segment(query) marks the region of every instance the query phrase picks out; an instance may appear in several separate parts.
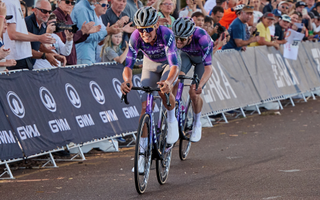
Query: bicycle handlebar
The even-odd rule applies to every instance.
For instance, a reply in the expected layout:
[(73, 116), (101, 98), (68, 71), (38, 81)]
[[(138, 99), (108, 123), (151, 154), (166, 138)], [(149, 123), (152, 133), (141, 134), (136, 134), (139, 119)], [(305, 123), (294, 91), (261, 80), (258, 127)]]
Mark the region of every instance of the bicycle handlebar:
[[(152, 88), (144, 86), (142, 87), (133, 87), (130, 89), (135, 90), (140, 90), (144, 91), (148, 93), (152, 93), (154, 91), (160, 91), (160, 88)], [(168, 107), (171, 107), (170, 99), (169, 96), (170, 98), (170, 93), (165, 93), (166, 101)], [(125, 102), (125, 104), (129, 104), (128, 100), (127, 99), (127, 94), (122, 94), (121, 101), (121, 102)], [(127, 82), (127, 86), (130, 87), (130, 84), (128, 83)]]
[(197, 74), (194, 74), (193, 77), (189, 77), (184, 75), (180, 75), (179, 74), (178, 79), (187, 79), (195, 81), (196, 87), (197, 90), (199, 85), (200, 80), (201, 79), (199, 79)]

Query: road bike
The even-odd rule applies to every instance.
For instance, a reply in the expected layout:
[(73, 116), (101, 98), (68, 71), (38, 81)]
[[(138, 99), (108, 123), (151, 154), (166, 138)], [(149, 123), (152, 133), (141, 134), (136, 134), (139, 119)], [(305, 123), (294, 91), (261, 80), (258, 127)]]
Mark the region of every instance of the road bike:
[[(135, 150), (134, 165), (134, 170), (135, 188), (139, 194), (143, 194), (146, 190), (150, 173), (150, 168), (152, 163), (152, 159), (156, 161), (156, 169), (157, 179), (160, 185), (164, 184), (167, 180), (169, 172), (171, 160), (172, 152), (172, 147), (166, 143), (167, 133), (167, 124), (166, 117), (162, 111), (162, 101), (160, 107), (158, 123), (155, 126), (154, 120), (153, 103), (155, 99), (152, 93), (155, 91), (160, 91), (160, 88), (140, 87), (132, 87), (132, 90), (139, 90), (143, 91), (147, 93), (147, 105), (145, 114), (140, 119), (138, 128), (137, 133)], [(147, 131), (148, 135), (146, 149), (142, 149), (141, 142), (141, 137), (144, 131)], [(140, 156), (144, 156), (145, 160), (143, 173), (139, 173), (139, 165), (138, 161)], [(166, 102), (169, 107), (171, 106), (169, 100), (169, 94), (165, 94), (166, 96)], [(127, 95), (123, 95), (121, 100), (128, 104)]]

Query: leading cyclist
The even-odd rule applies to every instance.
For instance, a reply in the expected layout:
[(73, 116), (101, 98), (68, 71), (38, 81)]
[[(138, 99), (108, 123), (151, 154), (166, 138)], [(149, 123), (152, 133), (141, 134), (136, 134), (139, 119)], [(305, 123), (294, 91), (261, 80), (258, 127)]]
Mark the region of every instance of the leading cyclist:
[(197, 90), (196, 86), (193, 82), (190, 88), (189, 92), (192, 103), (194, 119), (192, 133), (190, 141), (194, 142), (198, 142), (201, 138), (202, 127), (201, 124), (200, 119), (203, 101), (200, 95), (202, 93), (202, 89), (210, 77), (212, 73), (212, 58), (213, 54), (225, 41), (218, 40), (217, 45), (214, 49), (214, 44), (210, 36), (202, 28), (196, 27), (194, 22), (189, 18), (178, 18), (173, 24), (172, 29), (175, 35), (176, 43), (177, 48), (181, 50), (181, 57), (182, 63), (181, 70), (180, 74), (183, 75), (187, 74), (193, 64), (195, 66), (194, 73), (197, 74), (200, 80), (199, 85)]
[[(126, 60), (126, 66), (123, 72), (123, 77), (124, 81), (121, 86), (121, 89), (124, 94), (129, 92), (132, 87), (132, 71), (137, 55), (139, 49), (144, 53), (141, 81), (142, 86), (149, 86), (153, 88), (159, 86), (161, 91), (159, 93), (164, 103), (165, 101), (165, 93), (170, 93), (170, 102), (172, 106), (168, 107), (165, 102), (164, 105), (167, 110), (167, 121), (168, 127), (167, 144), (173, 144), (178, 140), (179, 136), (178, 122), (175, 116), (175, 98), (171, 91), (174, 83), (177, 79), (181, 61), (175, 45), (173, 32), (165, 26), (159, 26), (157, 11), (151, 7), (142, 7), (134, 14), (134, 22), (137, 28), (131, 35), (129, 43), (129, 49)], [(146, 149), (148, 142), (148, 136), (145, 130), (141, 138), (141, 150)], [(146, 112), (147, 94), (145, 93), (141, 96), (142, 106), (141, 116)], [(139, 171), (144, 172), (144, 156), (139, 156)], [(126, 86), (129, 82), (130, 87)], [(145, 152), (139, 152), (142, 154)]]

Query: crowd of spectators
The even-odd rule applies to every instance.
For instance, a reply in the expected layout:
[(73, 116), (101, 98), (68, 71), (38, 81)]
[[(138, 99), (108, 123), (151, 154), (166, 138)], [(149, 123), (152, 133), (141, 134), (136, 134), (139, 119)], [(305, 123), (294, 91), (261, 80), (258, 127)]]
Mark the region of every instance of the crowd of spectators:
[[(204, 29), (216, 43), (220, 38), (226, 38), (227, 42), (221, 49), (232, 49), (244, 51), (248, 48), (261, 45), (272, 46), (278, 50), (280, 44), (286, 44), (286, 32), (291, 29), (304, 34), (304, 41), (319, 41), (320, 27), (320, 3), (313, 0), (296, 1), (292, 0), (214, 0), (189, 0), (177, 2), (173, 0), (148, 0), (143, 3), (139, 0), (58, 0), (54, 1), (42, 0), (37, 0), (31, 9), (23, 0), (1, 0), (0, 5), (0, 70), (28, 69), (58, 67), (67, 65), (86, 64), (115, 61), (123, 64), (128, 50), (128, 42), (130, 35), (135, 29), (133, 18), (136, 11), (145, 5), (152, 6), (158, 10), (159, 24), (171, 28), (174, 21), (179, 17), (191, 17), (196, 25)], [(60, 29), (62, 25), (70, 30)], [(180, 10), (177, 5), (185, 5)]]

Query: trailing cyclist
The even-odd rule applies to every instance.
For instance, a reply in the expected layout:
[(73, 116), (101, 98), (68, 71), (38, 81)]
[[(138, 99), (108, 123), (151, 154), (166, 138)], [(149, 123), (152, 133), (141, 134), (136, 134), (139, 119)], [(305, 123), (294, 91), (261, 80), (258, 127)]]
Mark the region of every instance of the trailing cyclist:
[(181, 54), (180, 52), (182, 62), (180, 75), (186, 75), (194, 64), (194, 73), (198, 75), (200, 82), (198, 87), (196, 90), (196, 84), (192, 83), (193, 84), (190, 88), (189, 92), (192, 103), (194, 119), (192, 133), (190, 141), (194, 142), (198, 142), (201, 138), (202, 127), (201, 124), (200, 119), (203, 101), (200, 95), (202, 93), (202, 89), (210, 77), (212, 73), (212, 60), (213, 52), (226, 41), (221, 42), (219, 38), (219, 43), (214, 49), (214, 44), (211, 38), (204, 29), (195, 26), (194, 22), (189, 18), (178, 18), (173, 24), (172, 29), (175, 35), (176, 44), (177, 48), (181, 50)]
[[(123, 72), (123, 77), (124, 81), (121, 86), (121, 89), (124, 94), (130, 92), (132, 85), (132, 69), (136, 60), (138, 51), (140, 50), (144, 53), (143, 62), (141, 81), (142, 86), (148, 86), (153, 88), (159, 86), (161, 91), (159, 93), (164, 103), (166, 100), (165, 93), (170, 93), (170, 97), (169, 97), (171, 105), (170, 107), (163, 103), (167, 110), (167, 121), (168, 127), (167, 144), (173, 144), (178, 140), (179, 136), (178, 122), (175, 116), (175, 98), (171, 91), (174, 83), (176, 82), (181, 62), (174, 40), (173, 32), (165, 26), (159, 26), (157, 11), (151, 7), (142, 7), (134, 14), (134, 21), (137, 28), (131, 35), (129, 43), (129, 49), (126, 60), (126, 66)], [(141, 140), (142, 151), (146, 149), (148, 142), (148, 135), (147, 131), (144, 131)], [(145, 93), (141, 96), (142, 106), (141, 116), (146, 112), (147, 98), (147, 94)], [(144, 172), (144, 153), (145, 152), (140, 152), (139, 161), (139, 172)], [(130, 87), (126, 86), (129, 82)]]

